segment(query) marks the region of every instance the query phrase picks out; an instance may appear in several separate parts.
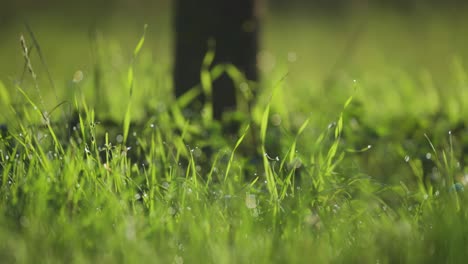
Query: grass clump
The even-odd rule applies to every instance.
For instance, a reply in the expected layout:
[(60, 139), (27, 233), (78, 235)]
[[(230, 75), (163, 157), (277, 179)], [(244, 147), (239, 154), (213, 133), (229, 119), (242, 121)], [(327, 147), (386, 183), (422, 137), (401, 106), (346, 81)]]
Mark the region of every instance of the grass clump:
[[(1, 82), (2, 103), (10, 112), (8, 127), (2, 127), (0, 145), (0, 257), (5, 262), (87, 263), (91, 262), (128, 263), (147, 261), (167, 263), (263, 263), (358, 262), (371, 263), (420, 262), (462, 262), (467, 252), (465, 224), (468, 218), (464, 188), (463, 127), (447, 136), (446, 131), (463, 121), (445, 118), (446, 112), (437, 113), (441, 121), (434, 127), (426, 117), (400, 119), (388, 116), (380, 124), (366, 119), (366, 101), (359, 88), (339, 108), (331, 109), (336, 118), (324, 122), (313, 114), (320, 110), (312, 109), (310, 115), (296, 115), (287, 112), (286, 102), (277, 102), (287, 83), (278, 81), (273, 94), (267, 89), (247, 117), (242, 119), (240, 133), (225, 137), (220, 124), (205, 117), (190, 119), (183, 115), (177, 103), (168, 96), (155, 97), (153, 90), (142, 87), (150, 77), (140, 72), (150, 72), (151, 64), (140, 65), (137, 60), (144, 38), (136, 48), (126, 73), (110, 79), (108, 65), (98, 65), (104, 82), (122, 88), (126, 107), (118, 122), (99, 117), (103, 113), (89, 101), (97, 82), (78, 79), (70, 96), (75, 113), (71, 120), (50, 114), (46, 116), (42, 104), (38, 106), (27, 87), (17, 86), (9, 90)], [(112, 108), (122, 107), (120, 93), (112, 89), (110, 98), (105, 104)], [(20, 95), (13, 104), (10, 90), (16, 90)], [(135, 113), (137, 106), (144, 106), (146, 115)], [(396, 132), (395, 121), (403, 128)], [(64, 110), (71, 103), (58, 105)], [(388, 98), (398, 95), (388, 91)], [(350, 88), (361, 83), (352, 82)], [(65, 110), (65, 117), (73, 115)]]

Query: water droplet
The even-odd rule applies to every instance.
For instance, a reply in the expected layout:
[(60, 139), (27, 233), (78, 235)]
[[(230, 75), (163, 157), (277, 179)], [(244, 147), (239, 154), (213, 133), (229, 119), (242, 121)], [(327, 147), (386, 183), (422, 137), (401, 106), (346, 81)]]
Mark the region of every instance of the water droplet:
[(288, 56), (286, 57), (288, 57), (288, 61), (291, 62), (296, 62), (297, 60), (297, 56), (296, 52), (290, 51), (292, 52), (288, 52)]
[(406, 161), (404, 162), (409, 162), (410, 160), (410, 158), (407, 154), (404, 159)]
[(430, 160), (432, 157), (431, 153), (426, 153), (426, 157), (425, 155), (426, 159)]
[(372, 145), (368, 145), (367, 148), (370, 149), (372, 148)]
[(251, 194), (247, 193), (245, 199), (245, 203), (247, 207), (247, 208), (252, 209), (256, 208), (257, 206), (256, 196), (253, 194)]
[(78, 83), (82, 81), (84, 77), (84, 75), (82, 71), (80, 70), (79, 70), (74, 73), (72, 81), (75, 83)]
[(265, 72), (269, 72), (273, 70), (276, 64), (276, 59), (273, 54), (265, 50), (261, 51), (260, 51), (257, 56), (258, 60), (258, 66), (261, 71)]
[(173, 216), (177, 213), (176, 209), (173, 207), (169, 207), (168, 210), (168, 214), (172, 215)]
[(176, 255), (174, 258), (174, 264), (183, 264), (184, 262), (183, 257)]
[(271, 118), (272, 125), (276, 126), (280, 126), (282, 121), (281, 116), (278, 114), (273, 114)]
[(120, 134), (116, 136), (116, 140), (118, 143), (122, 143), (123, 141), (123, 135)]
[(150, 127), (153, 128), (156, 126), (153, 124), (151, 124)]

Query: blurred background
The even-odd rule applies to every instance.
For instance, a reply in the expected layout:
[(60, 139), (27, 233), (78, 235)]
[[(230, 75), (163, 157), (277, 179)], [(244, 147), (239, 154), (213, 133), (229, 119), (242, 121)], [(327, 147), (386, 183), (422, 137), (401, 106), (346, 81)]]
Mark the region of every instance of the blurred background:
[[(348, 89), (352, 80), (360, 80), (364, 97), (368, 96), (369, 104), (379, 107), (387, 103), (379, 100), (380, 91), (410, 84), (417, 87), (413, 82), (428, 82), (439, 91), (443, 91), (468, 59), (468, 21), (466, 1), (406, 0), (270, 0), (263, 2), (261, 34), (261, 50), (259, 54), (259, 66), (267, 86), (283, 75), (289, 75), (285, 84), (291, 95), (297, 92), (299, 96), (306, 91), (313, 91), (317, 100), (311, 98), (309, 103), (317, 105), (340, 102), (349, 95)], [(0, 12), (0, 78), (8, 88), (21, 78), (24, 64), (19, 38), (22, 33), (31, 42), (23, 21), (30, 25), (40, 45), (51, 75), (64, 97), (76, 70), (82, 70), (85, 78), (92, 73), (96, 58), (93, 45), (107, 53), (106, 61), (110, 62), (110, 66), (116, 68), (130, 63), (133, 50), (143, 31), (144, 23), (149, 25), (142, 64), (153, 65), (154, 76), (160, 76), (158, 84), (161, 90), (168, 91), (171, 85), (170, 75), (172, 71), (172, 0), (103, 0), (99, 1), (19, 0), (2, 0)], [(40, 80), (46, 82), (44, 69), (33, 51), (32, 61)], [(304, 103), (296, 104), (292, 96), (289, 103), (292, 109), (304, 107)], [(390, 101), (387, 109), (396, 111), (401, 110), (399, 106), (392, 107)], [(440, 104), (432, 100), (435, 110)]]

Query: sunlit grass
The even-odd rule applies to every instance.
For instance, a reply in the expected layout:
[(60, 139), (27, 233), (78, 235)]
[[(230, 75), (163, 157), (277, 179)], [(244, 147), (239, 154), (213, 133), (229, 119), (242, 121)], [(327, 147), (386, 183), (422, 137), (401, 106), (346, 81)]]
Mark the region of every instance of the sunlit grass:
[[(5, 122), (0, 131), (0, 259), (7, 263), (65, 262), (86, 263), (92, 262), (231, 263), (310, 263), (349, 262), (372, 263), (419, 262), (462, 262), (466, 255), (466, 183), (464, 155), (467, 143), (465, 121), (466, 74), (462, 57), (447, 60), (446, 90), (439, 88), (430, 71), (422, 70), (420, 74), (384, 66), (378, 70), (364, 68), (339, 74), (335, 81), (316, 90), (317, 79), (307, 83), (295, 78), (295, 65), (286, 70), (281, 61), (270, 73), (265, 73), (261, 93), (251, 112), (240, 115), (241, 128), (237, 134), (224, 135), (221, 125), (206, 117), (187, 118), (180, 108), (190, 100), (190, 95), (177, 101), (170, 94), (170, 75), (154, 62), (142, 39), (135, 38), (133, 60), (124, 58), (122, 48), (114, 42), (100, 39), (94, 50), (95, 69), (75, 69), (65, 79), (69, 80), (57, 103), (53, 97), (41, 102), (29, 74), (22, 83), (2, 81), (0, 85), (0, 102)], [(235, 69), (225, 69), (240, 86), (245, 84)], [(204, 92), (209, 94), (211, 73), (205, 69)], [(38, 89), (46, 95), (46, 86), (39, 80)], [(41, 62), (34, 57), (31, 61), (36, 70)], [(302, 53), (295, 50), (298, 64)], [(244, 90), (238, 93), (250, 100)]]

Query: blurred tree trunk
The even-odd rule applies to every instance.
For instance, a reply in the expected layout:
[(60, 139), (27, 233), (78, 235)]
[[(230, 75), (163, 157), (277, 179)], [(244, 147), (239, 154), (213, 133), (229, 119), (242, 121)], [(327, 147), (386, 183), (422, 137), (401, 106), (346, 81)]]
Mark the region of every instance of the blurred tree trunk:
[[(258, 22), (256, 12), (257, 0), (175, 0), (175, 65), (174, 74), (175, 96), (179, 97), (191, 88), (200, 83), (200, 73), (203, 59), (208, 49), (208, 40), (215, 40), (215, 58), (213, 65), (221, 63), (232, 63), (250, 80), (257, 80), (258, 76), (256, 64), (256, 58), (258, 47)], [(213, 83), (213, 110), (214, 118), (220, 120), (225, 111), (233, 110), (237, 107), (235, 87), (228, 75), (224, 74)], [(195, 111), (199, 111), (205, 99), (201, 96), (189, 107)]]

